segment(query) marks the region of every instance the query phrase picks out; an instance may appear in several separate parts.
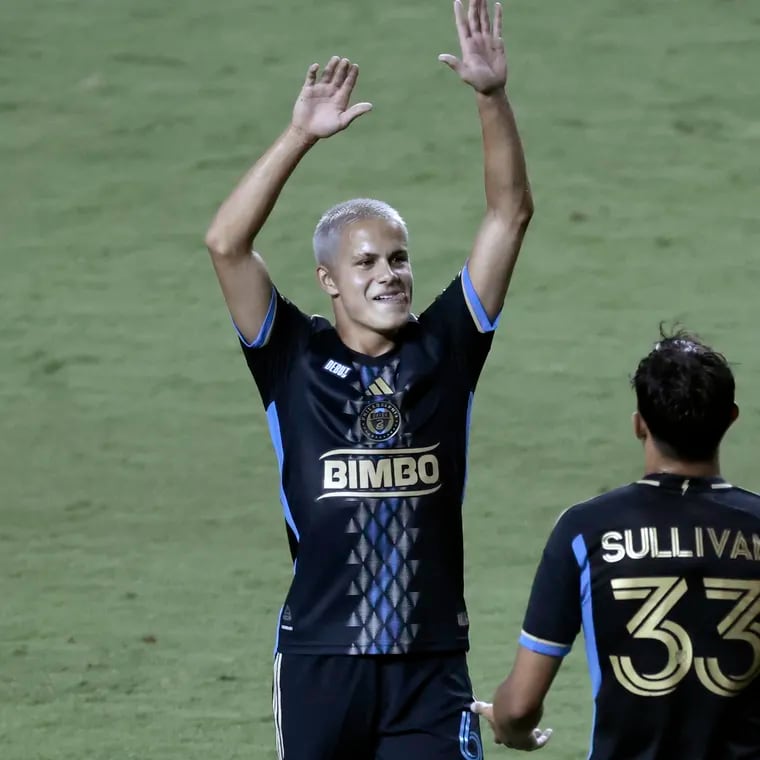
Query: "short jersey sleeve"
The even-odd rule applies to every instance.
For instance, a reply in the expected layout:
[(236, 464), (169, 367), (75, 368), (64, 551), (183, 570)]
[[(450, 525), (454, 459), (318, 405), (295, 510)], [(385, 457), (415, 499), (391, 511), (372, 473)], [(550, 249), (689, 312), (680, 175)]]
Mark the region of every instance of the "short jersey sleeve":
[(490, 320), (475, 290), (466, 265), (447, 287), (418, 318), (423, 327), (437, 334), (464, 373), (470, 387), (474, 389), (492, 344), (493, 334), (498, 324), (499, 318)]
[(273, 286), (270, 302), (266, 316), (259, 333), (253, 341), (247, 342), (235, 325), (235, 327), (245, 358), (259, 390), (264, 405), (268, 406), (274, 398), (275, 390), (282, 386), (296, 359), (301, 354), (310, 333), (311, 319), (285, 298)]
[(582, 580), (576, 552), (576, 539), (582, 540), (571, 527), (571, 520), (566, 512), (557, 522), (546, 544), (535, 576), (520, 638), (520, 644), (533, 651), (550, 656), (563, 657), (569, 653), (581, 626), (581, 606)]

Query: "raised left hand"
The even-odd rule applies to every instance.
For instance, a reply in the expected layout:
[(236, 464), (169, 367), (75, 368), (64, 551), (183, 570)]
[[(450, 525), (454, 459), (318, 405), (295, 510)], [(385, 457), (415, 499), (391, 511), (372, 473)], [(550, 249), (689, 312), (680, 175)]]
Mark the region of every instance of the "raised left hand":
[(448, 54), (439, 54), (439, 60), (445, 63), (459, 75), (463, 81), (473, 87), (477, 92), (488, 94), (504, 88), (507, 80), (507, 70), (502, 33), (502, 7), (499, 2), (495, 2), (493, 26), (490, 18), (488, 8), (488, 0), (470, 0), (466, 13), (461, 0), (455, 0), (454, 5), (455, 17), (461, 52), (461, 58)]

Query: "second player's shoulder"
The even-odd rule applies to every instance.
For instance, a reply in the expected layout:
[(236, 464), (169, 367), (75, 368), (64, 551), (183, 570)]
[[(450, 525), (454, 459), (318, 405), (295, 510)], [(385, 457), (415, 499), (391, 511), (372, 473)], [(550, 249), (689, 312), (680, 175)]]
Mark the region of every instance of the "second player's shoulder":
[(604, 492), (576, 503), (568, 508), (562, 513), (561, 518), (576, 520), (592, 518), (599, 514), (603, 514), (612, 509), (617, 509), (623, 504), (629, 503), (637, 498), (637, 489), (635, 483), (629, 483)]
[(575, 542), (582, 538), (582, 544), (587, 545), (594, 542), (607, 526), (626, 515), (631, 516), (639, 508), (641, 495), (635, 483), (630, 483), (575, 503), (560, 513), (555, 523), (553, 531), (553, 540), (571, 545), (575, 548)]
[(712, 495), (715, 500), (728, 507), (748, 513), (760, 519), (760, 494), (742, 487), (731, 484), (727, 484), (726, 489), (715, 490)]

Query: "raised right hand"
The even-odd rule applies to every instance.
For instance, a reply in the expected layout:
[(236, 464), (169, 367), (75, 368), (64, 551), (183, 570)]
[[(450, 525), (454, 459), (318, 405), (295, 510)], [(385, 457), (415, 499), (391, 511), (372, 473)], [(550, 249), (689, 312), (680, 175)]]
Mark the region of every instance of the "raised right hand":
[(343, 130), (356, 118), (372, 109), (372, 103), (363, 102), (347, 107), (358, 76), (358, 66), (347, 59), (334, 56), (329, 61), (318, 80), (319, 64), (313, 64), (309, 67), (306, 80), (293, 110), (292, 125), (311, 138), (325, 138)]

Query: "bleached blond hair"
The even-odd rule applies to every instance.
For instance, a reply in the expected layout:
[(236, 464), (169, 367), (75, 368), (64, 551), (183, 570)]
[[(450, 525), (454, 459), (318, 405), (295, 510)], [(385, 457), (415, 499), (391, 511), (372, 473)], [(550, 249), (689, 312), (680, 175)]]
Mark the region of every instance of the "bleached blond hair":
[(399, 225), (408, 239), (408, 232), (406, 223), (397, 210), (385, 202), (367, 198), (355, 198), (336, 205), (326, 211), (319, 220), (313, 236), (313, 248), (316, 261), (321, 265), (328, 265), (339, 246), (341, 232), (347, 226), (355, 222), (370, 219), (379, 219)]

